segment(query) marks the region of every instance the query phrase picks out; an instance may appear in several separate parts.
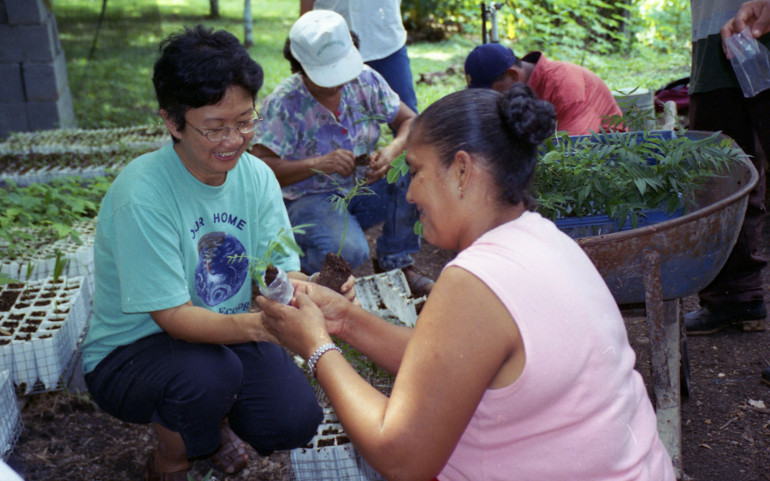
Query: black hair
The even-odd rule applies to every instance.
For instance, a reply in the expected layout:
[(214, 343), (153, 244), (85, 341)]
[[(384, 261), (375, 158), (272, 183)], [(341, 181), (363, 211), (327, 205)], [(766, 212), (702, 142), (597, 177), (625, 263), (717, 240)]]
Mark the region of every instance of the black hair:
[(549, 102), (537, 99), (529, 87), (519, 82), (504, 93), (500, 93), (490, 89), (466, 89), (447, 95), (431, 105), (414, 120), (409, 137), (409, 144), (428, 145), (435, 149), (442, 165), (447, 168), (451, 165), (457, 152), (462, 150), (482, 160), (490, 170), (492, 179), (496, 182), (499, 198), (502, 202), (514, 205), (523, 202), (527, 209), (534, 208), (534, 202), (527, 192), (527, 188), (534, 172), (538, 145), (555, 132), (555, 115), (553, 107)]
[(243, 47), (235, 36), (223, 30), (215, 31), (199, 25), (192, 29), (187, 28), (182, 32), (171, 35), (162, 41), (159, 47), (161, 54), (154, 66), (153, 82), (159, 107), (167, 112), (171, 121), (181, 130), (186, 126), (185, 115), (188, 110), (219, 103), (230, 86), (240, 86), (250, 93), (254, 101), (263, 83), (263, 71), (260, 65), (250, 57), (247, 50)]
[[(298, 60), (294, 57), (291, 51), (291, 45), (290, 38), (287, 37), (284, 44), (283, 50), (283, 54), (284, 58), (288, 61), (290, 65), (290, 69), (292, 73), (299, 73), (303, 76), (307, 76), (302, 66)], [(360, 44), (358, 35), (354, 32), (350, 31), (351, 38), (356, 49), (358, 49)]]

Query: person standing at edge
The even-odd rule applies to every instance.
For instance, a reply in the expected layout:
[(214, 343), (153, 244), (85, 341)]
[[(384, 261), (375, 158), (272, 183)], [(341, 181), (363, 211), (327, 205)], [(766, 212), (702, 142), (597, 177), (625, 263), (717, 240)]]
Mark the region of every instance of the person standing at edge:
[(766, 47), (770, 47), (770, 37), (767, 33), (768, 0), (756, 0), (742, 4), (735, 0), (692, 0), (692, 57), (689, 110), (690, 129), (706, 131), (720, 131), (735, 140), (742, 150), (749, 155), (759, 174), (759, 182), (749, 195), (746, 213), (738, 239), (725, 264), (715, 279), (699, 293), (700, 309), (685, 314), (686, 333), (690, 335), (711, 334), (733, 326), (749, 331), (764, 331), (767, 312), (764, 299), (762, 271), (766, 264), (759, 251), (763, 220), (766, 212), (765, 199), (765, 165), (770, 146), (770, 90), (766, 90), (751, 98), (745, 98), (723, 45), (723, 39), (737, 32), (736, 28), (748, 24), (754, 27), (752, 33)]
[[(750, 137), (754, 132), (753, 140), (742, 135), (743, 142), (753, 143), (755, 151), (753, 161), (756, 166), (762, 167), (770, 147), (770, 129), (768, 112), (770, 108), (770, 91), (765, 91), (752, 98), (735, 100), (739, 96), (734, 92), (735, 83), (729, 89), (715, 92), (710, 95), (695, 95), (696, 103), (710, 105), (716, 110), (720, 95), (731, 96), (740, 107), (740, 119), (730, 119), (741, 121), (737, 128), (750, 129), (745, 133)], [(743, 327), (758, 329), (763, 328), (766, 315), (761, 277), (758, 290), (753, 287), (749, 290), (752, 296), (740, 298), (739, 304), (725, 307), (705, 307), (686, 317), (688, 334), (696, 334), (696, 331), (715, 332), (728, 325), (740, 322)], [(729, 55), (724, 43), (727, 39), (749, 27), (751, 35), (767, 47), (770, 43), (770, 0), (754, 0), (741, 4), (734, 16), (725, 22), (720, 31), (723, 53)], [(748, 210), (739, 239), (740, 245), (736, 245), (728, 263), (735, 257), (747, 263), (749, 273), (755, 272), (760, 275), (763, 264), (756, 254), (761, 233), (761, 225), (757, 225), (756, 217), (764, 213), (764, 192), (758, 184), (757, 191), (750, 194), (751, 218)], [(708, 36), (707, 46), (702, 48), (720, 60), (716, 63), (721, 68), (712, 67), (726, 75), (730, 66), (726, 66), (713, 45), (714, 39)], [(761, 381), (770, 385), (770, 367), (766, 367), (761, 374)], [(753, 241), (748, 242), (754, 251), (747, 251), (745, 236), (755, 234)], [(759, 169), (761, 186), (765, 187), (763, 171)], [(755, 277), (747, 273), (750, 282), (748, 286), (753, 286)], [(715, 27), (711, 24), (707, 30), (709, 33)], [(705, 52), (699, 55), (707, 59)], [(748, 109), (750, 116), (744, 115)], [(758, 321), (750, 322), (755, 317)], [(736, 248), (741, 249), (736, 254)]]

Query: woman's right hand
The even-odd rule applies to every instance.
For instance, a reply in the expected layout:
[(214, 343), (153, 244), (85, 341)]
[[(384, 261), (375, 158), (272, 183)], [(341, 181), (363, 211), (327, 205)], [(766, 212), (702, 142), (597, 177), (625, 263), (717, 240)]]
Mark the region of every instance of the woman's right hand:
[(337, 293), (330, 289), (320, 285), (310, 282), (295, 282), (295, 298), (300, 293), (308, 296), (321, 311), (326, 319), (326, 328), (329, 334), (340, 336), (345, 325), (345, 320), (348, 316), (349, 310), (353, 305), (360, 306), (360, 302), (355, 300), (352, 302), (346, 297)]
[(317, 164), (314, 168), (328, 174), (336, 173), (341, 175), (347, 177), (353, 174), (355, 170), (355, 159), (352, 151), (344, 149), (335, 149), (335, 150), (324, 155), (317, 157)]

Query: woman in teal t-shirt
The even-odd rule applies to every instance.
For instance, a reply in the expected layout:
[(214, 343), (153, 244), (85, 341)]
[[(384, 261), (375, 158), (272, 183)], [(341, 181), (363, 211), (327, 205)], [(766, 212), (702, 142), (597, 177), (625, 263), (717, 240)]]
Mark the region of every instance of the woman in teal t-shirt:
[[(159, 446), (147, 462), (146, 480), (186, 480), (189, 458), (208, 457), (218, 469), (230, 474), (243, 468), (247, 461), (243, 440), (263, 455), (304, 445), (312, 438), (323, 415), (315, 395), (303, 372), (263, 328), (261, 314), (250, 310), (253, 283), (249, 274), (249, 259), (261, 257), (280, 229), (291, 229), (276, 178), (264, 163), (245, 151), (261, 118), (255, 107), (256, 95), (262, 84), (262, 70), (232, 34), (195, 27), (164, 40), (153, 78), (161, 116), (174, 142), (132, 161), (115, 180), (101, 206), (95, 244), (95, 280), (94, 313), (83, 351), (85, 378), (94, 400), (107, 412), (126, 422), (154, 424)], [(273, 262), (296, 278), (302, 278), (297, 255), (274, 256)]]

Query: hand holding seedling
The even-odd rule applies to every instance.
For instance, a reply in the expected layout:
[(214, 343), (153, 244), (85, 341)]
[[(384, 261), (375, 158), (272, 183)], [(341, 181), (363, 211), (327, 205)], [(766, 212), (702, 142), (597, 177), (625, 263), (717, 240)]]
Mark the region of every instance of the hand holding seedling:
[[(344, 329), (345, 325), (345, 321), (348, 317), (351, 306), (360, 307), (361, 305), (360, 301), (345, 294), (340, 295), (327, 287), (304, 283), (295, 283), (295, 295), (300, 294), (307, 295), (322, 312), (326, 321), (326, 329), (331, 335), (340, 336)], [(351, 284), (349, 280), (343, 287), (343, 288)]]
[(353, 152), (345, 149), (335, 149), (335, 150), (324, 155), (317, 157), (317, 164), (314, 169), (329, 174), (337, 173), (341, 175), (347, 177), (353, 174), (355, 170), (355, 161)]
[(369, 169), (367, 172), (367, 178), (368, 184), (373, 183), (387, 175), (392, 163), (403, 151), (403, 149), (399, 151), (398, 147), (394, 147), (391, 143), (383, 148), (374, 152), (370, 157)]
[[(300, 292), (298, 287), (295, 292), (291, 305), (286, 306), (262, 296), (257, 296), (257, 302), (262, 312), (264, 325), (270, 334), (274, 335), (281, 344), (307, 360), (320, 345), (332, 342), (330, 334), (327, 330), (327, 321), (321, 308), (313, 302), (307, 294)], [(306, 283), (307, 286), (313, 286), (311, 290), (324, 290), (338, 298), (340, 305), (351, 305), (343, 297), (322, 286)]]

